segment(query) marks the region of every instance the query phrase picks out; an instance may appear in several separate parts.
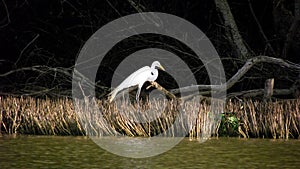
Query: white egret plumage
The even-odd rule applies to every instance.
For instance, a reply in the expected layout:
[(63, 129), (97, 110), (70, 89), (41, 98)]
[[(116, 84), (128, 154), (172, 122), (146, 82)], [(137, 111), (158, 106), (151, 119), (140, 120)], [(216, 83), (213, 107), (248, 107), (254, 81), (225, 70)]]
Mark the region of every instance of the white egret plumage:
[(154, 61), (151, 66), (152, 67), (146, 66), (145, 66), (141, 68), (134, 72), (130, 75), (118, 86), (112, 91), (109, 94), (109, 102), (112, 102), (116, 96), (118, 92), (119, 92), (124, 89), (137, 85), (138, 87), (136, 95), (136, 100), (138, 104), (139, 100), (139, 96), (143, 85), (146, 81), (154, 81), (156, 80), (158, 76), (158, 72), (157, 68), (162, 69), (160, 70), (165, 70), (162, 66), (159, 61)]

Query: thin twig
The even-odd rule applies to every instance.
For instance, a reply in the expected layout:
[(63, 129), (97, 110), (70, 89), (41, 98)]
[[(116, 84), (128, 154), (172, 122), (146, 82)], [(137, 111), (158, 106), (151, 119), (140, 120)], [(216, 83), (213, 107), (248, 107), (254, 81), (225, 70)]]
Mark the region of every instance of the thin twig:
[(0, 26), (0, 28), (3, 28), (9, 25), (11, 21), (10, 20), (10, 15), (6, 4), (4, 0), (2, 0), (3, 5), (5, 9), (7, 21), (7, 23), (4, 23), (6, 24)]
[(16, 64), (17, 64), (23, 55), (24, 51), (39, 37), (39, 34), (38, 34), (24, 47), (20, 53), (20, 54), (18, 58), (15, 63)]

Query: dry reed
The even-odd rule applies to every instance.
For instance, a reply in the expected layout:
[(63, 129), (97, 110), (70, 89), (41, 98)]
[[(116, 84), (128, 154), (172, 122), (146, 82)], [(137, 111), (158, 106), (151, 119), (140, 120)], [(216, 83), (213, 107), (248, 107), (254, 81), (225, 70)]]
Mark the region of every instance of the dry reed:
[[(175, 101), (159, 101), (140, 103), (141, 107), (141, 112), (137, 113), (135, 104), (130, 106), (124, 105), (109, 104), (105, 101), (97, 100), (78, 100), (74, 103), (72, 99), (68, 98), (44, 99), (29, 97), (0, 97), (0, 132), (8, 134), (31, 134), (54, 135), (89, 135), (96, 136), (113, 135), (144, 136), (144, 137), (157, 135), (172, 136), (182, 136), (185, 134), (192, 138), (198, 138), (203, 137), (205, 133), (210, 135), (218, 132), (220, 121), (219, 116), (214, 117), (211, 109), (210, 102), (204, 100), (200, 102), (193, 101), (189, 102), (179, 103)], [(225, 107), (224, 112), (235, 112), (237, 118), (239, 123), (239, 133), (246, 137), (285, 138), (298, 138), (300, 134), (300, 99), (296, 100), (290, 100), (270, 102), (263, 102), (251, 100), (239, 101), (227, 101)], [(91, 105), (98, 105), (98, 110), (91, 108)]]

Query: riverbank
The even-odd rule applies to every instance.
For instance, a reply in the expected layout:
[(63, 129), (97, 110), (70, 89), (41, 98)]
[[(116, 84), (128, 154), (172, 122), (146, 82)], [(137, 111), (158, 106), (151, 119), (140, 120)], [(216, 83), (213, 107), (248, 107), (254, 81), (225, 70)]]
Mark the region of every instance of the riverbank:
[[(300, 99), (296, 100), (288, 100), (268, 102), (249, 100), (240, 101), (236, 100), (227, 100), (224, 112), (220, 116), (215, 124), (215, 131), (211, 131), (219, 136), (237, 136), (251, 138), (279, 138), (283, 139), (292, 138), (299, 138), (300, 134)], [(84, 118), (88, 116), (78, 118), (81, 115), (75, 112), (73, 99), (67, 98), (59, 98), (51, 99), (47, 98), (19, 97), (1, 97), (0, 104), (0, 130), (2, 134), (22, 134), (45, 135), (86, 135), (87, 124), (80, 120)], [(107, 127), (125, 135), (132, 136), (151, 136), (156, 135), (168, 129), (173, 123), (176, 118), (176, 104), (171, 101), (167, 104), (164, 112), (155, 120), (148, 123), (141, 123), (130, 120), (122, 116), (122, 112), (119, 112), (115, 105), (99, 100), (96, 102), (100, 108), (102, 113), (101, 117), (105, 119), (106, 123), (101, 123), (101, 119), (98, 119), (93, 116), (92, 121), (88, 128), (94, 130), (88, 132), (100, 135), (110, 134)], [(199, 103), (191, 103), (184, 105), (185, 113), (196, 112), (196, 121), (190, 122), (195, 124), (188, 134), (190, 138), (199, 138), (207, 126), (211, 112), (209, 101), (204, 100)], [(149, 104), (145, 103), (141, 107), (142, 112), (154, 108)], [(104, 133), (97, 133), (97, 128), (103, 128)], [(148, 119), (147, 115), (142, 115), (142, 118)]]

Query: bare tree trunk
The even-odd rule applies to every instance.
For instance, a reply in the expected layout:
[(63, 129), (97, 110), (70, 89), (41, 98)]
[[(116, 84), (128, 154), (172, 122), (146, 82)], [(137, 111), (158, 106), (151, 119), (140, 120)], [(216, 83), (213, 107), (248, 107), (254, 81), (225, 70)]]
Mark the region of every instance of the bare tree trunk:
[(242, 38), (240, 34), (234, 18), (232, 14), (229, 6), (227, 0), (214, 0), (215, 4), (216, 4), (216, 8), (220, 13), (224, 21), (225, 31), (227, 37), (233, 49), (235, 50), (237, 57), (243, 60), (250, 58), (250, 54), (245, 44), (244, 43)]
[(254, 10), (250, 1), (251, 0), (248, 0), (248, 4), (249, 4), (250, 11), (255, 21), (260, 33), (262, 36), (266, 44), (266, 47), (270, 50), (271, 54), (275, 57), (277, 57), (277, 55), (271, 44), (269, 40), (265, 34), (261, 25), (259, 22), (259, 21), (255, 14)]
[(300, 0), (295, 0), (295, 9), (294, 7), (295, 11), (294, 10), (295, 13), (295, 17), (299, 19), (300, 15)]
[(284, 46), (282, 52), (282, 58), (287, 58), (288, 53), (293, 43), (293, 39), (298, 31), (299, 33), (300, 17), (300, 0), (295, 0), (294, 14), (293, 21), (286, 35), (286, 39), (284, 43)]
[[(292, 14), (284, 5), (284, 2), (287, 0), (273, 0), (273, 19), (275, 31), (279, 39), (278, 38), (277, 46), (274, 48), (278, 51), (276, 52), (281, 54), (281, 58), (286, 59), (287, 54), (291, 43), (292, 37), (291, 35), (294, 29), (296, 22), (294, 22)], [(283, 46), (281, 45), (282, 43), (283, 45)]]

